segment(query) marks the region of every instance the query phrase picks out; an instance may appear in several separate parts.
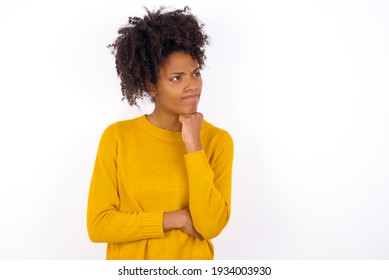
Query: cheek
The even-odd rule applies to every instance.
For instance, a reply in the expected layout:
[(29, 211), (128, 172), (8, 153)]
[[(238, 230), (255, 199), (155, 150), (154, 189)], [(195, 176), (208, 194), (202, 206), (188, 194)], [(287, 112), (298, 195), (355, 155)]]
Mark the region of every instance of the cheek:
[(202, 78), (200, 78), (197, 82), (197, 88), (201, 91), (203, 83)]
[(181, 99), (181, 95), (180, 90), (177, 90), (177, 88), (171, 87), (169, 88), (164, 88), (164, 90), (159, 92), (155, 99), (162, 104), (167, 107), (174, 106), (174, 105), (179, 103)]

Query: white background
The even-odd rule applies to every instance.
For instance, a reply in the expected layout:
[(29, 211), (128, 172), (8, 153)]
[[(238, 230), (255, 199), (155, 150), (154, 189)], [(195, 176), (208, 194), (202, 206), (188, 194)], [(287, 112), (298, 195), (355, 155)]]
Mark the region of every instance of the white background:
[(212, 40), (207, 50), (207, 67), (203, 73), (204, 84), (200, 110), (208, 121), (229, 131), (235, 141), (232, 218), (222, 234), (214, 240), (217, 259), (389, 259), (389, 251), (389, 39), (389, 1), (338, 1), (193, 1), (29, 1), (1, 0), (0, 9), (0, 241), (0, 259), (105, 259), (105, 244), (90, 243), (86, 230), (86, 206), (90, 179), (101, 133), (111, 123), (150, 112), (152, 107), (146, 104), (139, 110), (121, 101), (120, 82), (116, 75), (114, 58), (106, 47), (116, 38), (118, 28), (126, 23), (129, 16), (144, 16), (143, 4), (151, 9), (162, 4), (179, 8), (189, 5), (196, 16), (206, 24), (206, 31)]

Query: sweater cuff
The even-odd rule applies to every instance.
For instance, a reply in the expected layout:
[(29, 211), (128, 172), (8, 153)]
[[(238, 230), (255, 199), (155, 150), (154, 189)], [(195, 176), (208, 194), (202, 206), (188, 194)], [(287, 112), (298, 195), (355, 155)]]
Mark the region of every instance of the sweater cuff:
[(163, 225), (163, 212), (156, 212), (154, 213), (144, 213), (142, 219), (142, 223), (143, 235), (147, 238), (155, 238), (162, 237), (164, 236)]
[(194, 152), (190, 153), (184, 155), (189, 179), (200, 176), (201, 179), (212, 178), (213, 180), (213, 172), (209, 165), (208, 160), (203, 149), (199, 151)]

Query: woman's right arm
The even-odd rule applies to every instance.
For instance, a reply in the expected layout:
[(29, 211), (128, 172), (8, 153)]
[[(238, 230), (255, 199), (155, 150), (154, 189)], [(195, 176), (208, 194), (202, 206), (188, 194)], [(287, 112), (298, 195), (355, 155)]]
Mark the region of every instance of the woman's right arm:
[(163, 225), (164, 231), (167, 231), (175, 229), (179, 229), (188, 234), (201, 240), (205, 239), (194, 229), (194, 228), (191, 216), (188, 207), (181, 210), (169, 212), (165, 212), (163, 215)]
[(96, 242), (116, 243), (133, 241), (151, 238), (159, 238), (164, 237), (164, 232), (175, 229), (179, 229), (195, 237), (202, 238), (193, 227), (192, 220), (188, 208), (171, 212), (146, 212), (128, 213), (119, 210), (120, 200), (118, 191), (117, 172), (117, 142), (116, 131), (117, 127), (115, 123), (104, 131), (100, 141), (90, 186), (87, 211), (87, 223), (88, 233), (91, 241)]
[(117, 124), (113, 124), (106, 129), (101, 138), (98, 149), (89, 192), (87, 212), (87, 226), (90, 239), (94, 242), (101, 242), (114, 243), (127, 242), (150, 238), (157, 238), (164, 237), (163, 222), (163, 212), (143, 213), (145, 212), (131, 213), (120, 211), (120, 200), (118, 191), (117, 172)]

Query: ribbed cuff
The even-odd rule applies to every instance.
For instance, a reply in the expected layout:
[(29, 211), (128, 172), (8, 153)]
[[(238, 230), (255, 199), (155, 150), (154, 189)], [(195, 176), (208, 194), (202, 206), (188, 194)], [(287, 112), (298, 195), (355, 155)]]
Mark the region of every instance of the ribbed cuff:
[(208, 160), (203, 149), (195, 152), (189, 153), (184, 156), (186, 164), (189, 180), (191, 180), (191, 178), (197, 178), (198, 181), (205, 180), (209, 179), (210, 177), (213, 181), (213, 172), (210, 166), (209, 165)]
[(143, 235), (147, 238), (155, 238), (162, 237), (164, 236), (163, 227), (163, 212), (157, 212), (153, 213), (143, 213), (142, 222)]

